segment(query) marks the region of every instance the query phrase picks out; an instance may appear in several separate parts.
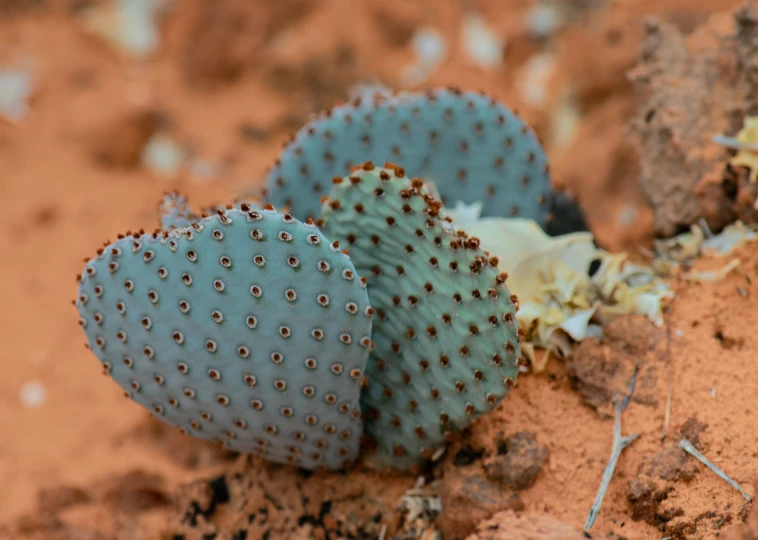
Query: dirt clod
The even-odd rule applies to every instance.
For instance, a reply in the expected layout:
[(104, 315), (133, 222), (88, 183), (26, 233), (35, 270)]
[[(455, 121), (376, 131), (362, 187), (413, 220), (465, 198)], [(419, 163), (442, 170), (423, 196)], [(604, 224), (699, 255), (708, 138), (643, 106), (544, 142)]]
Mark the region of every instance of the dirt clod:
[(671, 24), (649, 21), (638, 65), (631, 73), (638, 99), (638, 115), (631, 125), (640, 143), (642, 166), (642, 183), (654, 212), (656, 234), (670, 236), (704, 218), (716, 232), (734, 220), (737, 214), (754, 213), (745, 208), (743, 200), (756, 201), (755, 187), (741, 182), (736, 185), (725, 182), (727, 174), (725, 166), (729, 151), (711, 142), (714, 134), (734, 135), (741, 128), (744, 116), (754, 114), (758, 105), (758, 79), (755, 75), (758, 59), (750, 53), (758, 47), (758, 25), (751, 3), (747, 4), (733, 16), (717, 15), (688, 36)]
[(587, 339), (576, 349), (567, 363), (567, 370), (573, 386), (579, 392), (586, 404), (595, 409), (604, 417), (613, 416), (612, 401), (617, 393), (626, 391), (635, 369), (639, 369), (633, 401), (654, 407), (662, 395), (660, 391), (666, 379), (661, 377), (665, 359), (666, 333), (656, 327), (644, 317), (626, 316), (617, 319), (609, 324), (604, 330), (602, 340), (594, 338)]
[(148, 141), (166, 121), (165, 116), (162, 112), (157, 110), (140, 108), (119, 114), (112, 118), (108, 119), (93, 140), (93, 154), (97, 163), (103, 166), (118, 168), (134, 168), (139, 165), (144, 146)]
[(113, 506), (121, 512), (132, 514), (167, 505), (171, 502), (171, 496), (167, 493), (165, 485), (160, 476), (137, 470), (107, 480), (99, 489), (102, 494), (99, 498), (104, 502)]
[(92, 499), (92, 495), (84, 489), (77, 487), (64, 485), (47, 488), (40, 491), (38, 495), (38, 508), (40, 514), (51, 516), (67, 508), (86, 503)]
[(499, 511), (509, 509), (516, 511), (523, 510), (524, 506), (520, 496), (512, 493), (504, 492), (501, 486), (487, 479), (485, 475), (463, 468), (458, 468), (454, 474), (445, 474), (441, 499), (443, 511), (439, 518), (437, 523), (445, 538), (456, 539), (463, 539), (475, 530), (478, 523)]
[[(725, 540), (758, 540), (758, 506), (754, 501), (745, 505), (741, 514), (741, 522), (729, 528), (722, 537)], [(758, 481), (754, 486), (758, 488)]]
[(645, 521), (665, 533), (680, 538), (688, 530), (697, 530), (698, 522), (708, 519), (717, 524), (726, 518), (716, 513), (711, 514), (706, 513), (694, 516), (689, 515), (680, 497), (674, 496), (683, 486), (694, 480), (699, 471), (699, 464), (694, 458), (678, 446), (678, 440), (685, 438), (700, 446), (700, 435), (706, 429), (706, 425), (693, 418), (688, 418), (664, 447), (654, 454), (643, 459), (639, 466), (636, 477), (627, 483), (626, 497), (630, 506), (632, 519)]
[(517, 491), (527, 489), (533, 485), (549, 453), (548, 448), (538, 444), (536, 437), (532, 432), (522, 431), (509, 436), (499, 443), (497, 455), (487, 459), (484, 464), (484, 469), (488, 478), (493, 481), (500, 483), (512, 490)]

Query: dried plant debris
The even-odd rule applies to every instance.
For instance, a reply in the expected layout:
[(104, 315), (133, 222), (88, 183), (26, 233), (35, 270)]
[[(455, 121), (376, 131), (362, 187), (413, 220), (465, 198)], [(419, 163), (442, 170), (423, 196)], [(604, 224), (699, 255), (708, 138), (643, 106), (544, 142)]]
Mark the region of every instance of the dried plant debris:
[(622, 436), (621, 427), (621, 416), (626, 409), (633, 394), (636, 380), (636, 374), (635, 372), (629, 385), (628, 393), (622, 397), (619, 393), (614, 400), (614, 406), (615, 418), (613, 432), (613, 442), (611, 456), (604, 471), (600, 487), (584, 526), (584, 530), (588, 531), (592, 528), (599, 513), (604, 498), (613, 476), (617, 463), (622, 451), (639, 437), (639, 434)]
[(702, 220), (700, 224), (692, 225), (688, 231), (668, 239), (655, 240), (652, 266), (656, 274), (662, 277), (679, 276), (688, 281), (714, 281), (722, 279), (740, 264), (740, 260), (736, 258), (730, 260), (719, 269), (708, 271), (698, 271), (690, 269), (695, 260), (703, 256), (708, 257), (727, 256), (740, 246), (758, 239), (758, 225), (746, 225), (741, 222), (737, 222), (727, 226), (719, 234), (714, 235)]
[(729, 161), (732, 166), (739, 167), (745, 167), (749, 169), (749, 178), (752, 183), (758, 182), (758, 116), (745, 117), (744, 125), (734, 138), (719, 136), (714, 138), (714, 142), (738, 151)]
[(679, 447), (683, 449), (697, 459), (732, 487), (739, 491), (742, 496), (750, 503), (751, 498), (747, 492), (738, 484), (717, 467), (700, 452), (695, 447), (689, 440), (683, 438), (680, 440)]
[(439, 490), (439, 482), (429, 484), (425, 483), (424, 477), (419, 477), (415, 485), (402, 495), (395, 510), (400, 513), (400, 524), (398, 532), (394, 537), (399, 540), (422, 538), (430, 540), (441, 540), (441, 536), (435, 525), (436, 518), (442, 512), (442, 505)]
[(550, 238), (533, 220), (510, 218), (479, 218), (478, 203), (468, 206), (460, 204), (454, 209), (448, 211), (457, 227), (480, 239), (481, 247), (499, 259), (499, 269), (509, 274), (508, 284), (520, 299), (517, 317), (527, 336), (522, 349), (537, 371), (545, 365), (535, 365), (534, 347), (544, 348), (563, 357), (571, 351), (572, 343), (600, 333), (601, 326), (624, 314), (644, 315), (657, 326), (663, 325), (663, 306), (665, 299), (672, 297), (674, 292), (649, 268), (630, 263), (625, 253), (613, 254), (596, 248), (591, 232), (578, 232)]
[(638, 115), (631, 125), (639, 143), (642, 165), (642, 186), (654, 211), (655, 233), (666, 238), (704, 218), (716, 232), (736, 219), (755, 218), (754, 202), (758, 193), (755, 184), (733, 172), (728, 162), (729, 151), (713, 141), (713, 133), (735, 134), (742, 128), (744, 117), (758, 113), (758, 79), (755, 75), (758, 56), (754, 52), (758, 46), (758, 17), (749, 2), (732, 16), (717, 14), (687, 37), (673, 25), (649, 22), (637, 67), (631, 73), (638, 100)]

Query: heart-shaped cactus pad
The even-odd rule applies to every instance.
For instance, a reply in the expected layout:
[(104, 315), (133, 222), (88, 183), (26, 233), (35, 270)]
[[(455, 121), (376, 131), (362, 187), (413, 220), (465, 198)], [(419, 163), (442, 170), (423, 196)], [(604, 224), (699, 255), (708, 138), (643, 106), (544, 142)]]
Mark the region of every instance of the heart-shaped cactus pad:
[(261, 455), (270, 461), (294, 464), (304, 468), (343, 468), (357, 458), (362, 425), (359, 399), (370, 348), (373, 309), (369, 305), (365, 280), (359, 277), (349, 257), (310, 223), (303, 223), (270, 207), (258, 211), (243, 203), (186, 226), (152, 234), (130, 234), (105, 247), (84, 267), (76, 303), (89, 345), (106, 370), (134, 401), (149, 409), (159, 419), (182, 428), (196, 437), (216, 441), (234, 450)]
[(432, 456), (445, 443), (446, 437), (470, 425), (477, 418), (496, 408), (512, 387), (519, 372), (521, 334), (516, 317), (517, 301), (505, 284), (505, 276), (497, 270), (497, 260), (479, 248), (479, 240), (460, 231), (442, 215), (442, 205), (429, 194), (422, 180), (408, 178), (401, 167), (375, 168), (370, 161), (344, 179), (336, 178), (329, 198), (324, 203), (322, 230), (331, 238), (347, 243), (358, 273), (369, 277), (368, 292), (377, 314), (373, 330), (374, 347), (367, 367), (368, 387), (361, 396), (366, 418), (366, 434), (377, 443), (378, 451), (369, 457), (372, 463), (399, 468), (409, 468)]

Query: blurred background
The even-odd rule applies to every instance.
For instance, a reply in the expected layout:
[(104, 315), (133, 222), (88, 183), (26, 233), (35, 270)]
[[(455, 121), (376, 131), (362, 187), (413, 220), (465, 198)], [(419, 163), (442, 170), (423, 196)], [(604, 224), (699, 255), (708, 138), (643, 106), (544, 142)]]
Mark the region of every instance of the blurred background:
[[(656, 38), (648, 20), (669, 24), (675, 44), (690, 38), (716, 10), (723, 13), (728, 34), (734, 31), (731, 10), (743, 2), (715, 0), (0, 0), (0, 293), (7, 307), (0, 311), (3, 374), (0, 383), (0, 522), (25, 510), (36, 500), (38, 487), (51, 477), (68, 482), (100, 477), (102, 471), (160, 464), (166, 476), (187, 481), (186, 463), (213, 459), (189, 453), (186, 440), (158, 458), (150, 445), (169, 436), (153, 423), (142, 425), (143, 411), (125, 406), (119, 391), (100, 376), (98, 365), (85, 349), (71, 301), (82, 258), (125, 229), (153, 228), (156, 218), (161, 193), (178, 188), (196, 206), (227, 202), (234, 194), (259, 183), (284, 141), (314, 113), (365, 93), (450, 85), (488, 92), (515, 110), (534, 128), (547, 149), (555, 184), (574, 194), (585, 210), (594, 235), (605, 248), (637, 254), (639, 247), (651, 246), (655, 223), (640, 180), (643, 168), (637, 123), (653, 119), (629, 71), (645, 59)], [(670, 58), (686, 59), (688, 52), (674, 47)], [(707, 137), (720, 131), (724, 125), (708, 126)], [(671, 100), (687, 103), (686, 95)]]
[[(549, 152), (556, 184), (579, 196), (600, 241), (610, 248), (621, 248), (649, 241), (651, 220), (639, 186), (639, 163), (627, 124), (636, 112), (634, 88), (626, 73), (637, 62), (648, 16), (674, 25), (686, 34), (694, 30), (712, 11), (730, 8), (724, 0), (416, 0), (412, 1), (346, 0), (5, 0), (0, 3), (0, 156), (3, 196), (44, 219), (57, 213), (51, 192), (43, 193), (43, 182), (49, 181), (70, 195), (97, 192), (96, 200), (137, 196), (149, 213), (158, 193), (177, 186), (194, 198), (223, 200), (227, 192), (258, 181), (277, 153), (283, 139), (303, 125), (309, 115), (360, 94), (383, 89), (411, 89), (450, 84), (487, 91), (518, 111), (535, 129)], [(38, 195), (37, 207), (27, 205), (32, 192)], [(127, 204), (116, 204), (117, 211), (127, 212)]]

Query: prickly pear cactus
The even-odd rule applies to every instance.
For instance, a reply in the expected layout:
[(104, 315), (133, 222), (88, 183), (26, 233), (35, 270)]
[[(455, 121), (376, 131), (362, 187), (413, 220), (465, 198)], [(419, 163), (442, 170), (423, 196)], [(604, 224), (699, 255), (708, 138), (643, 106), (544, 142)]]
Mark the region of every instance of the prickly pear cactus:
[(366, 433), (376, 441), (379, 450), (372, 459), (378, 464), (406, 468), (430, 457), (443, 443), (446, 435), (469, 425), (474, 419), (496, 407), (516, 381), (520, 352), (515, 297), (511, 296), (494, 261), (478, 247), (478, 240), (452, 230), (450, 223), (439, 215), (441, 204), (426, 193), (421, 181), (408, 179), (400, 167), (376, 168), (369, 162), (344, 179), (337, 179), (323, 210), (322, 232), (347, 246), (358, 273), (369, 278), (369, 295), (377, 314), (372, 330), (375, 343), (367, 368), (368, 386), (362, 394)]
[(359, 397), (371, 340), (372, 310), (368, 302), (365, 280), (360, 279), (351, 260), (311, 223), (304, 224), (272, 208), (257, 212), (244, 204), (203, 219), (188, 227), (152, 234), (130, 234), (107, 246), (88, 262), (80, 279), (77, 306), (89, 345), (109, 375), (135, 400), (166, 422), (181, 427), (196, 437), (221, 442), (230, 448), (307, 468), (340, 468), (356, 458), (362, 427)]
[[(192, 209), (186, 198), (176, 191), (165, 193), (160, 202), (160, 229), (166, 231), (188, 227), (201, 219), (213, 214), (226, 210), (226, 205), (219, 205), (204, 207), (197, 212)], [(255, 207), (256, 203), (244, 197), (242, 200), (235, 200), (234, 205), (239, 206), (243, 204), (248, 206)]]
[(169, 193), (165, 194), (160, 204), (161, 224), (161, 229), (167, 231), (175, 229), (189, 227), (193, 222), (197, 221), (197, 216), (194, 215), (185, 197), (174, 191)]
[(482, 201), (482, 216), (514, 216), (533, 219), (544, 227), (548, 219), (551, 185), (546, 156), (534, 134), (522, 120), (502, 104), (484, 95), (450, 88), (421, 93), (402, 92), (388, 99), (360, 100), (332, 109), (306, 125), (285, 148), (267, 177), (267, 194), (272, 204), (288, 206), (297, 218), (318, 217), (320, 197), (328, 194), (328, 179), (347, 174), (352, 166), (371, 160), (376, 163), (390, 161), (403, 164), (408, 174), (435, 182), (445, 206), (453, 207), (458, 200), (468, 204)]

